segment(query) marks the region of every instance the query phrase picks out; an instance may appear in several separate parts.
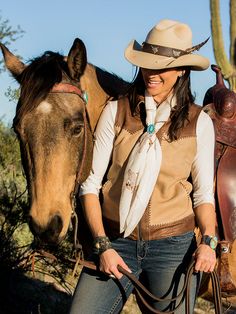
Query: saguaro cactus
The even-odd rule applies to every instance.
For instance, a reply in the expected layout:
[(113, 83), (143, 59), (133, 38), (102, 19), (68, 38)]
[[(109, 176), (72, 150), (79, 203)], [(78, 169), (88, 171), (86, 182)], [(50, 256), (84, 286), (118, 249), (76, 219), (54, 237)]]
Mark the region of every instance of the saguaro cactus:
[(213, 46), (215, 58), (217, 64), (221, 69), (224, 78), (229, 84), (229, 88), (235, 92), (236, 92), (236, 0), (229, 0), (230, 32), (230, 55), (228, 59), (225, 50), (223, 37), (222, 30), (220, 15), (220, 9), (219, 0), (210, 0), (211, 24), (211, 29), (213, 42)]

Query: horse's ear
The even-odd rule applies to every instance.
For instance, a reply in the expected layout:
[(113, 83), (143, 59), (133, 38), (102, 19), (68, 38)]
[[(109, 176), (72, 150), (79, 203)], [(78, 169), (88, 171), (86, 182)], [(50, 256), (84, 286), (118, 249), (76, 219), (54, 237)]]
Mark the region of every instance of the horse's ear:
[(2, 51), (4, 57), (4, 61), (7, 69), (8, 69), (17, 81), (19, 81), (19, 77), (21, 73), (22, 73), (26, 66), (25, 64), (20, 61), (20, 59), (10, 52), (6, 46), (1, 43), (0, 42), (0, 47)]
[(71, 48), (67, 58), (67, 62), (71, 78), (76, 80), (80, 78), (80, 77), (83, 73), (87, 64), (87, 57), (86, 48), (82, 40), (76, 38)]

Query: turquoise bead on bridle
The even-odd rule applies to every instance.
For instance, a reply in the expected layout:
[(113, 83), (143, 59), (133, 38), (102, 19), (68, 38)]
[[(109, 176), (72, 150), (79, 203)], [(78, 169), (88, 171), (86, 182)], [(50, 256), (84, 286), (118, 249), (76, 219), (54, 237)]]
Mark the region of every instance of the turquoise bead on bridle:
[(88, 95), (86, 91), (84, 91), (83, 94), (83, 98), (86, 104), (88, 103)]
[(148, 125), (147, 129), (147, 133), (152, 134), (154, 133), (155, 129), (155, 128), (154, 124), (149, 124), (151, 125)]

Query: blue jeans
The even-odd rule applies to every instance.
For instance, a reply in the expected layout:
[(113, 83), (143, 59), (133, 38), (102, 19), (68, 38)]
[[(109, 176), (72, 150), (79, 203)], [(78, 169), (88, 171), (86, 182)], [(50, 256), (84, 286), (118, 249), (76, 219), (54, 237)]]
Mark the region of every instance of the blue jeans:
[[(121, 238), (112, 241), (113, 248), (119, 253), (130, 268), (135, 276), (142, 282), (149, 291), (158, 297), (171, 298), (176, 296), (183, 286), (184, 275), (185, 271), (191, 260), (192, 255), (196, 248), (196, 243), (193, 231), (182, 235), (158, 240), (144, 241), (134, 241), (129, 239)], [(111, 278), (104, 274), (84, 267), (75, 290), (71, 307), (70, 314), (91, 314), (114, 313), (120, 313), (129, 296), (133, 290), (133, 286), (129, 280), (124, 276), (119, 280)], [(200, 274), (194, 274), (191, 283), (191, 309), (193, 310), (200, 279)], [(151, 305), (160, 310), (171, 310), (183, 300), (178, 300), (176, 304), (167, 302), (155, 302)], [(185, 313), (185, 301), (181, 305), (175, 313), (181, 314)], [(140, 305), (140, 308), (144, 314), (149, 312)]]

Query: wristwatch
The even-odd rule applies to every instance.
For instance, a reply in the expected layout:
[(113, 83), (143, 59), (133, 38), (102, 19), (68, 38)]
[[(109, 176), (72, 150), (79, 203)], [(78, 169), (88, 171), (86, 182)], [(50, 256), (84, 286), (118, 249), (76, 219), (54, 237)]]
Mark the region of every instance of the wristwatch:
[(93, 252), (98, 255), (102, 254), (102, 253), (111, 248), (112, 248), (112, 245), (108, 237), (106, 236), (99, 236), (95, 238), (93, 244)]
[(204, 244), (209, 245), (213, 250), (217, 250), (216, 249), (218, 243), (218, 239), (217, 236), (203, 235), (202, 238), (201, 243)]

